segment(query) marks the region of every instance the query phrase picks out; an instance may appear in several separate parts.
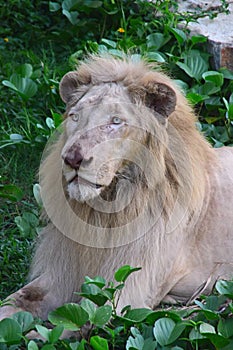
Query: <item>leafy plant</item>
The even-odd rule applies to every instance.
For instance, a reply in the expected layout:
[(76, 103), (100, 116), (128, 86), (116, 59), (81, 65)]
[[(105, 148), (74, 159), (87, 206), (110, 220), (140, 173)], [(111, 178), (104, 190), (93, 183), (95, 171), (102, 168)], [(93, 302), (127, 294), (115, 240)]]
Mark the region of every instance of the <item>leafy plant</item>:
[[(230, 316), (233, 309), (232, 303), (233, 299), (233, 282), (220, 280), (216, 284), (216, 294), (207, 297), (203, 296), (201, 300), (197, 300), (195, 306), (176, 308), (166, 308), (154, 310), (144, 308), (138, 309), (132, 309), (128, 306), (123, 309), (120, 315), (116, 312), (116, 297), (120, 295), (128, 277), (139, 269), (127, 265), (120, 268), (115, 274), (115, 280), (116, 284), (112, 282), (108, 283), (100, 276), (93, 278), (86, 277), (79, 294), (83, 298), (80, 305), (73, 303), (66, 304), (51, 312), (48, 317), (50, 324), (42, 324), (32, 317), (29, 312), (18, 312), (10, 318), (0, 321), (0, 345), (11, 346), (26, 346), (30, 350), (38, 349), (49, 350), (58, 349), (81, 350), (85, 349), (102, 350), (118, 349), (137, 350), (171, 349), (175, 350), (192, 349), (219, 349), (226, 350), (231, 349), (233, 342), (233, 321)], [(79, 331), (79, 340), (61, 339), (64, 330)], [(35, 330), (43, 339), (38, 344), (33, 338), (31, 330)]]

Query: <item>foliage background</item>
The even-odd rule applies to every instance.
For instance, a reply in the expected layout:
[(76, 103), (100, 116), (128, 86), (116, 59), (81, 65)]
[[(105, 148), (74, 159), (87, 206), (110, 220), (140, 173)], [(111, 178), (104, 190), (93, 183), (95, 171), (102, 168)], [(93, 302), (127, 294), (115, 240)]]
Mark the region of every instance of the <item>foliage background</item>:
[(37, 182), (37, 171), (44, 146), (55, 127), (59, 125), (64, 106), (58, 95), (58, 85), (61, 78), (67, 71), (74, 69), (79, 60), (89, 53), (106, 52), (121, 57), (124, 52), (131, 54), (135, 60), (143, 57), (149, 61), (156, 62), (174, 78), (183, 90), (199, 117), (197, 126), (214, 146), (233, 145), (233, 74), (224, 68), (217, 71), (211, 66), (211, 58), (206, 51), (206, 38), (199, 36), (190, 37), (187, 28), (188, 23), (204, 15), (215, 16), (221, 11), (228, 12), (226, 1), (221, 1), (222, 7), (209, 12), (179, 13), (176, 1), (170, 0), (149, 2), (140, 0), (66, 0), (48, 1), (10, 0), (0, 7), (0, 92), (1, 96), (0, 113), (0, 161), (1, 165), (0, 194), (1, 205), (0, 210), (0, 295), (2, 299), (25, 283), (32, 249), (32, 242), (38, 233), (42, 224), (39, 219), (38, 193), (37, 188), (32, 186)]

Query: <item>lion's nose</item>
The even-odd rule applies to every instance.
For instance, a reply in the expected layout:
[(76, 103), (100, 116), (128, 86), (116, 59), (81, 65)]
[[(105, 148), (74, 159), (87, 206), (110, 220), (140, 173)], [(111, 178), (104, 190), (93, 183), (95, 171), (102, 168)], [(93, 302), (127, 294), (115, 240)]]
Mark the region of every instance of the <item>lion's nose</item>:
[(82, 154), (81, 147), (77, 145), (74, 145), (70, 147), (70, 148), (63, 157), (64, 162), (72, 168), (76, 170), (78, 170), (82, 164), (83, 167), (91, 162), (93, 158), (91, 156), (89, 159), (85, 159), (85, 158)]

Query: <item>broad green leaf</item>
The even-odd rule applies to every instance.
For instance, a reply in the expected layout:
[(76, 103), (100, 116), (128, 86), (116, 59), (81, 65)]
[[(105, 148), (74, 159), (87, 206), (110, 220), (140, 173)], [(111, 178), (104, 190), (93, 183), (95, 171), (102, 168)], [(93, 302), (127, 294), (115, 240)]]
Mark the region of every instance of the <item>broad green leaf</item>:
[(224, 77), (223, 74), (220, 73), (216, 71), (207, 71), (202, 74), (202, 76), (205, 81), (209, 81), (213, 82), (216, 86), (222, 86), (224, 81)]
[[(157, 342), (151, 337), (152, 338), (148, 338), (144, 340), (144, 344), (142, 350), (155, 350), (157, 347)], [(182, 350), (181, 347), (180, 349)]]
[(192, 340), (196, 340), (203, 339), (206, 337), (200, 333), (197, 329), (193, 328), (190, 332), (189, 335), (189, 339)]
[(18, 322), (22, 329), (22, 332), (25, 332), (29, 330), (33, 324), (34, 320), (32, 314), (28, 312), (24, 311), (20, 311), (22, 312), (18, 312), (14, 314), (13, 313), (12, 319), (13, 319)]
[(219, 294), (228, 296), (229, 298), (233, 299), (233, 281), (218, 280), (215, 287)]
[(158, 320), (157, 320), (154, 325), (153, 332), (154, 336), (157, 341), (161, 346), (165, 346), (169, 344), (169, 340), (174, 329), (176, 324), (172, 319), (168, 318), (162, 318)]
[(106, 280), (102, 277), (98, 276), (93, 278), (93, 279), (87, 276), (85, 276), (85, 283), (89, 284), (93, 284), (97, 286), (102, 289), (106, 284)]
[(0, 321), (0, 343), (5, 343), (10, 344), (19, 343), (21, 339), (22, 335), (22, 332), (21, 327), (16, 320), (7, 318)]
[(108, 297), (104, 291), (97, 286), (93, 284), (86, 284), (84, 283), (81, 287), (81, 293), (78, 293), (79, 295), (88, 299), (92, 301), (99, 306), (100, 306), (104, 305), (109, 298)]
[(103, 3), (102, 1), (94, 0), (84, 0), (84, 1), (83, 5), (91, 8), (96, 8), (101, 7)]
[(93, 348), (95, 350), (109, 350), (108, 344), (107, 340), (99, 336), (92, 336), (90, 340), (90, 344)]
[(30, 78), (33, 72), (33, 68), (31, 64), (25, 63), (26, 64), (21, 65), (16, 69), (16, 73), (20, 75), (22, 77), (26, 78)]
[(39, 349), (35, 341), (31, 340), (30, 340), (27, 346), (27, 350), (39, 350)]
[(147, 51), (146, 56), (149, 60), (151, 60), (162, 63), (166, 62), (166, 61), (162, 53), (156, 52), (148, 52)]
[(17, 142), (23, 140), (23, 136), (19, 134), (13, 133), (14, 134), (10, 134), (10, 139)]
[(183, 55), (184, 62), (178, 62), (176, 63), (180, 68), (186, 72), (186, 74), (193, 78), (195, 78), (199, 82), (202, 78), (202, 74), (208, 70), (208, 63), (201, 55), (199, 51), (195, 50), (191, 50)]
[(115, 280), (118, 282), (125, 282), (129, 275), (134, 272), (137, 271), (141, 270), (141, 268), (132, 268), (132, 267), (128, 265), (126, 265), (122, 266), (120, 269), (119, 268), (116, 272), (114, 276)]
[(192, 36), (191, 39), (192, 43), (195, 44), (199, 43), (203, 43), (207, 41), (207, 37), (206, 37), (202, 35), (195, 35), (197, 36)]
[(189, 92), (186, 96), (189, 101), (193, 104), (194, 104), (194, 105), (204, 101), (204, 100), (208, 98), (208, 96), (204, 96), (197, 93)]
[(154, 48), (152, 49), (156, 50), (159, 50), (165, 43), (165, 38), (163, 34), (161, 33), (152, 33), (146, 37), (146, 41), (148, 49)]
[(226, 68), (225, 67), (221, 67), (219, 70), (223, 75), (225, 79), (233, 80), (233, 73)]
[(49, 341), (49, 336), (50, 330), (45, 327), (41, 325), (36, 325), (35, 327), (38, 333), (48, 341)]
[(106, 44), (112, 48), (116, 49), (115, 48), (117, 47), (117, 43), (115, 41), (103, 38), (101, 41), (102, 42), (105, 44)]
[(24, 194), (22, 190), (16, 186), (14, 185), (1, 185), (0, 183), (0, 197), (9, 199), (10, 200), (16, 202), (21, 200)]
[(7, 80), (3, 80), (2, 83), (3, 85), (10, 88), (15, 91), (18, 91), (16, 86), (14, 84)]
[(168, 340), (169, 344), (173, 343), (176, 339), (177, 340), (185, 329), (188, 323), (187, 324), (184, 322), (179, 322), (181, 323), (177, 323), (173, 329)]
[(87, 299), (82, 299), (81, 303), (81, 307), (88, 313), (90, 321), (91, 320), (92, 320), (94, 316), (96, 309), (96, 305), (91, 300)]
[(185, 32), (177, 28), (169, 28), (170, 32), (172, 32), (176, 39), (179, 43), (180, 44), (184, 43), (187, 39), (187, 37), (185, 33), (183, 33)]
[(204, 333), (205, 337), (209, 339), (214, 345), (216, 349), (221, 349), (225, 346), (229, 344), (230, 340), (225, 338), (222, 336), (217, 334), (211, 333)]
[(214, 333), (214, 334), (216, 333), (215, 328), (211, 325), (207, 323), (202, 323), (200, 326), (200, 332), (201, 334), (210, 333)]
[(233, 336), (233, 319), (231, 318), (227, 318), (229, 319), (222, 319), (219, 321), (217, 329), (218, 329), (218, 333), (226, 338), (229, 338)]
[(49, 1), (49, 8), (50, 12), (54, 12), (58, 11), (61, 7), (59, 3), (55, 2)]
[(126, 350), (130, 350), (132, 348), (138, 350), (142, 350), (144, 345), (144, 339), (141, 334), (136, 334), (136, 336), (135, 337), (131, 336), (130, 335), (126, 343)]
[(133, 309), (128, 311), (124, 316), (126, 318), (134, 322), (144, 322), (148, 315), (152, 314), (154, 311), (150, 309), (143, 308), (139, 308), (137, 309)]
[(34, 184), (33, 187), (33, 194), (36, 201), (39, 206), (42, 207), (43, 204), (41, 194), (41, 188), (39, 184), (37, 183), (38, 184)]
[(233, 118), (233, 103), (230, 103), (228, 107), (227, 114), (227, 116), (232, 122)]
[(63, 15), (65, 15), (69, 21), (70, 21), (72, 25), (74, 25), (78, 23), (78, 12), (76, 11), (72, 11), (70, 12), (64, 9), (62, 11)]
[(23, 99), (27, 100), (36, 94), (37, 90), (37, 85), (34, 81), (29, 78), (22, 77), (18, 74), (13, 74), (10, 79), (11, 83), (14, 85), (17, 90), (17, 91)]
[(40, 348), (42, 349), (40, 350), (56, 350), (56, 348), (51, 344), (46, 344)]
[(98, 327), (102, 327), (110, 320), (112, 313), (112, 307), (109, 305), (105, 305), (103, 306), (99, 306), (101, 307), (97, 308), (94, 314), (90, 320), (92, 323)]
[(55, 327), (51, 330), (50, 329), (49, 336), (49, 342), (53, 344), (59, 340), (60, 336), (61, 336), (64, 329), (65, 328), (61, 325), (59, 325)]
[(75, 331), (76, 330), (77, 330), (85, 324), (88, 320), (89, 319), (88, 314), (80, 305), (72, 303), (68, 304), (66, 304), (49, 313), (48, 319), (52, 324), (57, 325), (61, 325), (66, 329)]
[(54, 120), (51, 118), (47, 117), (46, 120), (46, 124), (50, 130), (53, 130), (55, 127)]

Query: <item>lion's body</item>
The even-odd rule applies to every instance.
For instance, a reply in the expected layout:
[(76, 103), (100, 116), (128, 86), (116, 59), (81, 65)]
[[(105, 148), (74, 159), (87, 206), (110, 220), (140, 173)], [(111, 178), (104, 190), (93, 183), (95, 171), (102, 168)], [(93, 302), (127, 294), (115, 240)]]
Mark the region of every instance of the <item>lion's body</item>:
[[(66, 302), (75, 300), (74, 292), (79, 290), (85, 276), (100, 275), (111, 281), (116, 270), (122, 265), (141, 266), (142, 270), (132, 275), (128, 280), (120, 301), (119, 308), (130, 303), (134, 307), (154, 307), (164, 300), (175, 302), (186, 302), (204, 283), (208, 292), (219, 277), (230, 278), (232, 274), (233, 224), (233, 151), (229, 148), (213, 150), (195, 127), (195, 118), (183, 95), (168, 77), (155, 71), (143, 64), (102, 58), (95, 58), (86, 64), (82, 64), (78, 71), (64, 78), (61, 84), (61, 96), (67, 104), (65, 130), (42, 164), (41, 173), (42, 195), (48, 215), (52, 221), (42, 233), (36, 251), (32, 266), (31, 283), (14, 294), (17, 307), (31, 311), (45, 319), (48, 311)], [(80, 167), (80, 178), (84, 177), (78, 186), (72, 176), (75, 167)], [(106, 121), (110, 114), (119, 117), (112, 122)], [(81, 156), (85, 166), (77, 166), (77, 158)], [(130, 197), (129, 201), (120, 210), (118, 206)], [(30, 289), (35, 291), (36, 297), (30, 296)], [(6, 308), (5, 314), (13, 311)], [(104, 201), (98, 202), (100, 195)], [(79, 127), (76, 119), (78, 113)], [(154, 98), (156, 106), (152, 103)]]

